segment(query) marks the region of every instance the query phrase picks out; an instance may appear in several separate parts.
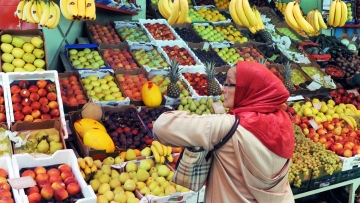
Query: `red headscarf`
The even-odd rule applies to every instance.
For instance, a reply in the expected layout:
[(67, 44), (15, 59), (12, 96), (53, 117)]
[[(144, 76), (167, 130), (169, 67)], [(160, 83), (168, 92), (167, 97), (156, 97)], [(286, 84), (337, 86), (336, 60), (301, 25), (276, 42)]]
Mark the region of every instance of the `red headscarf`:
[(239, 61), (237, 65), (235, 94), (234, 103), (234, 108), (229, 113), (238, 115), (240, 119), (240, 125), (249, 131), (255, 136), (271, 151), (281, 157), (290, 159), (292, 157), (294, 146), (294, 135), (291, 121), (287, 113), (279, 108), (281, 104), (285, 103), (289, 97), (289, 93), (282, 82), (269, 70), (264, 66), (255, 62), (245, 62)]

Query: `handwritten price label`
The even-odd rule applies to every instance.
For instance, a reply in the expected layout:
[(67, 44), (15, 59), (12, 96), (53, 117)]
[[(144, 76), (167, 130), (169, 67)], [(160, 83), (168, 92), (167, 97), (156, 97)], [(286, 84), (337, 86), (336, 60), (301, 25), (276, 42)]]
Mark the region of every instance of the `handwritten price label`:
[(212, 105), (213, 108), (215, 113), (218, 114), (224, 114), (226, 112), (224, 108), (222, 103), (218, 102), (213, 102)]
[(36, 185), (35, 181), (30, 176), (26, 176), (24, 177), (8, 179), (8, 181), (11, 186), (12, 187), (16, 189), (22, 189), (32, 187)]

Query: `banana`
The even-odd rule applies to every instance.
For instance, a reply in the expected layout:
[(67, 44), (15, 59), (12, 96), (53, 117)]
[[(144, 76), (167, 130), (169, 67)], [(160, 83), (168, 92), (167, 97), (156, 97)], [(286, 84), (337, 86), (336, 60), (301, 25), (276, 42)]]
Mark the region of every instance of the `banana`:
[(314, 13), (314, 11), (313, 10), (311, 11), (307, 14), (306, 21), (310, 23), (310, 25), (314, 26), (313, 25), (313, 21), (314, 23), (313, 19), (314, 15), (313, 17)]
[(80, 164), (78, 162), (78, 169), (82, 170), (81, 169)]
[(67, 6), (68, 3), (66, 2), (69, 0), (60, 0), (60, 8), (61, 12), (65, 19), (66, 18), (68, 20), (73, 20), (73, 18), (71, 14), (69, 12)]
[(353, 117), (351, 116), (347, 116), (347, 118), (351, 121), (353, 125), (355, 130), (357, 129), (357, 123)]
[(158, 9), (160, 13), (164, 18), (168, 19), (168, 17), (163, 7), (163, 5), (164, 3), (162, 2), (166, 0), (159, 0), (158, 3)]
[(180, 13), (178, 18), (176, 22), (177, 24), (181, 24), (185, 23), (187, 16), (188, 18), (189, 9), (187, 0), (179, 0), (180, 2)]
[(166, 156), (167, 159), (170, 163), (173, 162), (173, 156), (171, 154)]
[(257, 26), (256, 27), (257, 31), (262, 30), (264, 29), (264, 25), (261, 18), (260, 12), (254, 7), (253, 9), (254, 11), (257, 22)]
[(162, 12), (161, 14), (167, 19), (169, 18), (171, 13), (171, 9), (169, 4), (169, 0), (161, 0), (161, 1), (159, 0), (158, 4), (159, 10), (159, 12), (161, 7)]
[(243, 11), (250, 24), (250, 26), (255, 27), (257, 24), (256, 18), (254, 12), (253, 14), (253, 10), (251, 8), (248, 0), (242, 0), (243, 6), (244, 11), (243, 9)]
[(250, 27), (250, 23), (249, 21), (244, 13), (243, 4), (242, 0), (237, 0), (236, 3), (235, 8), (236, 6), (235, 10), (236, 8), (236, 13), (238, 17), (243, 25), (244, 26), (250, 28), (251, 26)]
[(39, 25), (42, 27), (44, 27), (48, 20), (50, 15), (50, 2), (48, 1), (45, 6), (44, 10), (41, 17)]
[(43, 10), (42, 3), (41, 5), (42, 0), (38, 0), (37, 5), (37, 15), (39, 19), (39, 21), (40, 21)]
[(330, 6), (328, 20), (328, 24), (331, 26), (333, 26), (334, 22), (336, 7), (337, 0), (334, 0), (331, 4)]
[(164, 155), (163, 150), (162, 144), (159, 142), (155, 140), (155, 141), (152, 142), (152, 144), (157, 150), (160, 156), (163, 156)]
[(352, 104), (345, 104), (347, 108), (351, 109), (354, 113), (357, 109), (353, 104)]
[(167, 149), (168, 154), (166, 155), (171, 155), (172, 153), (172, 147), (168, 146), (167, 145), (168, 151)]
[(243, 25), (238, 16), (236, 12), (236, 7), (235, 5), (237, 4), (237, 0), (231, 0), (229, 6), (229, 11), (232, 18), (237, 25), (243, 26)]
[(73, 19), (77, 19), (78, 15), (78, 7), (77, 2), (78, 4), (77, 0), (69, 0), (67, 6), (69, 13), (72, 15)]
[(187, 17), (185, 22), (190, 23), (192, 23), (191, 19), (188, 17)]
[(86, 168), (85, 166), (84, 172), (86, 175), (91, 173), (91, 171), (90, 167), (86, 165)]
[(88, 156), (84, 158), (84, 160), (89, 167), (91, 168), (94, 164), (93, 163), (93, 159), (90, 157)]
[(339, 26), (343, 27), (341, 26), (344, 26), (347, 20), (348, 13), (347, 9), (347, 5), (342, 1), (340, 1), (341, 9), (341, 19), (339, 25)]
[(86, 4), (85, 0), (79, 0), (77, 1), (78, 11), (78, 20), (85, 19), (86, 17), (85, 18), (86, 12)]
[(86, 177), (85, 173), (81, 170), (80, 171), (82, 176), (85, 180)]
[(97, 170), (97, 166), (96, 165), (92, 165), (91, 170), (91, 172), (96, 172)]
[(21, 0), (17, 6), (16, 13), (16, 14), (19, 19), (22, 20), (23, 16), (23, 12), (24, 6), (26, 2), (27, 1), (23, 0), (22, 1)]
[(155, 161), (159, 163), (160, 161), (160, 156), (155, 146), (152, 145), (150, 148), (152, 152), (155, 159)]
[(312, 26), (305, 20), (301, 13), (299, 3), (295, 3), (293, 7), (293, 14), (296, 20), (296, 21), (301, 28), (303, 30), (308, 33), (310, 33), (314, 32), (314, 30)]
[(160, 156), (160, 163), (163, 164), (164, 164), (165, 160), (165, 157), (164, 156)]
[(46, 23), (45, 25), (47, 28), (52, 29), (54, 25), (56, 22), (57, 14), (57, 10), (54, 2), (51, 2), (50, 5), (50, 12), (49, 19)]
[(350, 125), (354, 130), (354, 125), (352, 121), (347, 117), (349, 116), (343, 116), (342, 119), (346, 121), (348, 125)]
[(86, 19), (89, 20), (95, 20), (96, 18), (96, 9), (94, 0), (85, 0), (86, 6)]
[(322, 29), (327, 29), (327, 26), (323, 19), (322, 14), (317, 10), (315, 11), (319, 14), (317, 15), (319, 24)]
[(31, 0), (27, 2), (24, 7), (24, 13), (26, 16), (26, 21), (29, 23), (35, 23), (35, 22), (32, 16), (31, 11), (32, 5), (34, 2), (35, 1)]
[(168, 152), (167, 151), (167, 146), (163, 145), (162, 144), (163, 151), (163, 155), (166, 156)]
[(35, 0), (31, 7), (31, 15), (35, 23), (38, 24), (40, 22), (40, 18), (38, 16), (38, 12), (37, 14), (38, 10), (38, 2), (39, 1)]
[(86, 163), (84, 159), (82, 158), (78, 158), (78, 161), (77, 159), (79, 166), (80, 164), (80, 167), (81, 169), (85, 169), (86, 165)]
[(295, 2), (295, 1), (293, 2), (289, 2), (286, 7), (285, 12), (285, 19), (288, 25), (295, 30), (297, 30), (295, 31), (301, 30), (299, 25), (295, 19), (293, 14), (293, 10)]
[(52, 29), (58, 26), (60, 20), (61, 14), (60, 14), (61, 12), (59, 7), (55, 2), (54, 4), (56, 11), (56, 16), (54, 24), (51, 25), (47, 28)]
[(40, 2), (42, 13), (41, 11), (41, 15), (44, 10), (45, 6), (46, 5), (44, 1), (40, 0), (39, 0)]
[(180, 6), (180, 0), (174, 0), (174, 2), (172, 10), (170, 15), (168, 19), (168, 23), (171, 25), (173, 25), (176, 21), (179, 16)]
[(315, 31), (319, 31), (320, 29), (319, 19), (317, 15), (319, 14), (321, 13), (319, 13), (315, 11), (314, 10), (313, 17), (313, 29), (314, 27)]
[(334, 27), (338, 27), (340, 25), (341, 17), (341, 5), (340, 1), (337, 0), (335, 10), (335, 15), (333, 25)]
[(255, 27), (249, 27), (251, 28), (247, 28), (251, 31), (251, 33), (255, 34), (257, 31)]

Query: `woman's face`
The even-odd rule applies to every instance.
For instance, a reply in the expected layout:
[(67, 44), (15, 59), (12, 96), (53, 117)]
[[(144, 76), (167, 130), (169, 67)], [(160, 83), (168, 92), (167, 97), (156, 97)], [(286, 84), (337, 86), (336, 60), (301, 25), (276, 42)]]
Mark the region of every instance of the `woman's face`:
[(235, 87), (236, 81), (236, 66), (230, 68), (227, 74), (226, 80), (224, 85), (223, 83), (222, 92), (224, 94), (224, 98), (225, 98), (223, 103), (224, 107), (229, 108), (233, 108), (234, 106)]

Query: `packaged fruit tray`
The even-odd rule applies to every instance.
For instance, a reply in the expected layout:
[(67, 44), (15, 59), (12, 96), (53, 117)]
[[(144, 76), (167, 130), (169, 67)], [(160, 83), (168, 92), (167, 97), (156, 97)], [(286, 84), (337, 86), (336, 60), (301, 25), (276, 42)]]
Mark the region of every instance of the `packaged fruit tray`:
[[(11, 179), (15, 178), (12, 161), (10, 157), (11, 156), (2, 156), (4, 157), (0, 157), (0, 165), (1, 177), (9, 179)], [(14, 202), (19, 203), (17, 202), (22, 202), (22, 199), (19, 193), (19, 190), (14, 188), (6, 188), (7, 184), (6, 186), (2, 185), (2, 189), (5, 190), (9, 189), (11, 194), (11, 199), (14, 201), (10, 201), (10, 197), (7, 202)], [(4, 201), (5, 202), (6, 202), (5, 198)]]
[(0, 73), (0, 123), (1, 123), (5, 124), (9, 130), (11, 125), (10, 114), (10, 110), (9, 105), (11, 105), (9, 102), (8, 98), (10, 98), (9, 94), (10, 94), (7, 90), (6, 86), (9, 86), (3, 84), (8, 84), (7, 78), (5, 73)]
[(82, 85), (83, 83), (85, 89), (93, 102), (97, 103), (102, 106), (113, 106), (126, 105), (130, 103), (130, 99), (122, 92), (121, 93), (121, 89), (114, 76), (113, 71), (105, 70), (99, 71), (83, 71), (80, 73), (81, 77)]
[(113, 22), (107, 21), (99, 22), (91, 21), (87, 21), (86, 24), (86, 30), (88, 37), (93, 44), (103, 44), (101, 43), (108, 44), (116, 44), (121, 42), (120, 38), (114, 28), (114, 26)]
[(58, 73), (60, 86), (62, 102), (63, 102), (64, 113), (66, 114), (71, 111), (75, 111), (82, 108), (89, 100), (89, 98), (81, 81), (81, 79), (80, 74), (76, 71), (66, 71), (63, 73)]
[(178, 24), (172, 25), (172, 26), (177, 34), (186, 42), (196, 43), (200, 43), (204, 41), (198, 34), (197, 32), (193, 30), (192, 24), (188, 23), (183, 23), (185, 24)]
[(166, 53), (165, 57), (168, 63), (170, 64), (172, 59), (173, 60), (179, 58), (181, 58), (180, 62), (179, 60), (180, 66), (178, 66), (184, 70), (181, 71), (186, 71), (186, 69), (189, 69), (198, 68), (202, 69), (204, 65), (198, 58), (191, 50), (184, 41), (180, 40), (175, 41), (164, 42), (158, 42), (158, 44), (162, 50)]
[(189, 17), (193, 23), (212, 22), (210, 23), (218, 24), (227, 23), (231, 22), (231, 17), (230, 19), (223, 15), (216, 7), (212, 5), (207, 5), (209, 6), (193, 6), (195, 7), (189, 9)]
[(169, 68), (169, 64), (167, 61), (166, 54), (159, 46), (150, 44), (129, 44), (131, 53), (132, 53), (136, 61), (144, 68), (148, 71), (155, 70), (167, 69)]
[(223, 43), (228, 42), (227, 36), (220, 30), (215, 28), (214, 26), (209, 23), (193, 23), (193, 28), (198, 35), (205, 41), (212, 42), (216, 42)]
[[(78, 166), (77, 159), (72, 149), (62, 150), (56, 151), (51, 157), (35, 158), (28, 154), (17, 154), (12, 156), (12, 161), (14, 173), (16, 178), (27, 176), (33, 176), (34, 181), (39, 180), (37, 186), (27, 189), (20, 189), (19, 191), (22, 202), (26, 203), (31, 202), (53, 202), (64, 201), (74, 203), (90, 203), (96, 201), (96, 196), (90, 185), (87, 185), (82, 176)], [(48, 178), (53, 176), (59, 177), (58, 184), (61, 189), (57, 189), (51, 196), (52, 191), (49, 187), (49, 182)], [(64, 189), (60, 187), (63, 180), (67, 188)], [(46, 189), (37, 190), (35, 187), (48, 188)], [(47, 196), (49, 200), (42, 199)], [(44, 173), (47, 173), (43, 175), (38, 175)], [(40, 191), (43, 195), (39, 195)], [(33, 191), (31, 194), (29, 190)]]
[(44, 36), (42, 32), (36, 29), (37, 30), (4, 30), (0, 32), (1, 39), (2, 39), (0, 52), (1, 56), (0, 65), (2, 72), (37, 72), (47, 70), (48, 61), (47, 58), (45, 46)]
[(300, 64), (301, 68), (302, 71), (311, 78), (313, 79), (313, 77), (315, 74), (319, 74), (320, 76), (320, 81), (322, 84), (324, 88), (336, 89), (336, 83), (335, 86), (330, 86), (325, 83), (323, 79), (324, 76), (329, 76), (321, 70), (320, 66), (316, 63), (313, 62), (309, 64)]
[(68, 132), (67, 130), (64, 112), (58, 75), (58, 71), (52, 71), (40, 72), (33, 72), (11, 73), (6, 74), (6, 80), (9, 84), (6, 89), (8, 96), (10, 122), (21, 121), (26, 121), (30, 122), (50, 119), (55, 118), (61, 121), (64, 134), (64, 139), (68, 139)]
[(150, 40), (148, 34), (140, 24), (141, 23), (136, 22), (122, 21), (114, 21), (115, 27), (116, 30), (120, 37), (123, 41), (128, 41), (134, 43), (150, 43)]
[(100, 49), (99, 49), (97, 44), (73, 44), (69, 45), (65, 45), (65, 52), (71, 65), (74, 70), (97, 70), (110, 69), (109, 65), (101, 54)]
[(161, 41), (166, 41), (181, 40), (180, 36), (176, 33), (172, 27), (168, 24), (166, 19), (139, 19), (139, 21), (141, 25), (147, 33), (149, 37), (152, 42)]

